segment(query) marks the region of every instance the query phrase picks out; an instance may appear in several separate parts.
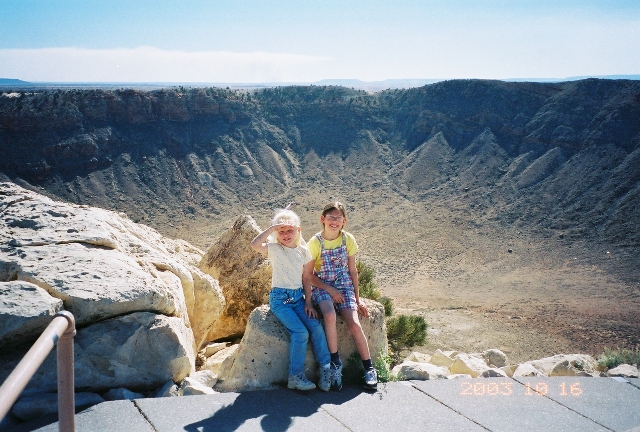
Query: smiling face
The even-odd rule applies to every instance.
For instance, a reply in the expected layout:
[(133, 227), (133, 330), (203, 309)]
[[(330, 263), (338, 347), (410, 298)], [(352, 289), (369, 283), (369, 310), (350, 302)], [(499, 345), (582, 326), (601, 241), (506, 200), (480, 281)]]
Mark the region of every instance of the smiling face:
[(337, 238), (340, 234), (347, 221), (346, 217), (341, 210), (335, 208), (330, 210), (321, 216), (321, 223), (323, 224), (324, 228), (322, 235), (325, 239), (330, 240)]
[(288, 225), (280, 226), (276, 231), (277, 241), (284, 246), (291, 248), (295, 248), (297, 245), (297, 240), (301, 229), (302, 228)]

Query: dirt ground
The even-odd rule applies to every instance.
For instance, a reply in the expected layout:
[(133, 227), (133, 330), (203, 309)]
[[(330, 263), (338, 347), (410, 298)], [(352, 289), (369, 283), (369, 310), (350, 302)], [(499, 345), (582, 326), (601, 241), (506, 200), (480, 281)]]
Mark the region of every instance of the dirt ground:
[[(623, 280), (612, 273), (604, 260), (611, 260), (611, 251), (592, 251), (588, 254), (573, 248), (542, 243), (535, 245), (514, 241), (507, 247), (500, 248), (491, 240), (483, 240), (481, 244), (471, 242), (453, 258), (439, 260), (432, 255), (413, 270), (378, 273), (378, 283), (383, 293), (393, 299), (397, 313), (418, 314), (424, 316), (428, 326), (428, 343), (413, 350), (432, 353), (437, 349), (470, 352), (479, 352), (489, 348), (498, 348), (507, 354), (511, 362), (522, 362), (562, 353), (586, 353), (598, 357), (604, 348), (635, 347), (640, 341), (640, 284)], [(490, 246), (497, 253), (489, 254), (486, 247)]]
[[(351, 190), (348, 202), (352, 202), (347, 229), (356, 236), (360, 249), (358, 258), (375, 268), (377, 286), (383, 294), (393, 299), (396, 313), (424, 315), (429, 327), (427, 344), (411, 349), (432, 354), (436, 349), (476, 352), (495, 347), (506, 353), (512, 363), (533, 360), (561, 353), (586, 353), (598, 357), (605, 348), (632, 348), (640, 345), (640, 281), (637, 268), (637, 258), (632, 251), (543, 235), (516, 227), (506, 227), (478, 221), (471, 216), (463, 217), (443, 206), (414, 202), (391, 194), (372, 197), (364, 193), (360, 196)], [(182, 229), (168, 233), (172, 237), (185, 238), (205, 250), (214, 242), (219, 233), (231, 227), (234, 219), (229, 219), (217, 225), (175, 224)], [(305, 192), (306, 199), (295, 206), (302, 219), (303, 233), (307, 239), (320, 228), (317, 203), (327, 201), (326, 197)], [(261, 208), (244, 210), (265, 227), (272, 211), (263, 203)], [(345, 200), (337, 192), (333, 198)]]

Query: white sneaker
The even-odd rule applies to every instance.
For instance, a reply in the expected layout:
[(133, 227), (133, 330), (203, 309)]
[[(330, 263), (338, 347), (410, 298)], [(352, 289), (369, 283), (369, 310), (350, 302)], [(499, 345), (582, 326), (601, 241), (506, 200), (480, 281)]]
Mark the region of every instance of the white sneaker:
[(342, 388), (342, 372), (343, 366), (341, 365), (335, 368), (332, 368), (331, 373), (332, 371), (331, 384), (331, 390), (336, 391), (340, 391)]
[(288, 389), (305, 390), (311, 390), (316, 388), (316, 385), (309, 381), (303, 371), (302, 373), (295, 375), (290, 375), (288, 379)]
[(320, 370), (320, 378), (318, 382), (318, 388), (324, 391), (329, 391), (331, 386), (331, 382), (332, 372), (329, 365), (326, 365), (326, 367), (321, 367)]
[(365, 389), (371, 389), (369, 390), (377, 389), (377, 385), (378, 381), (377, 376), (377, 372), (372, 368), (365, 371), (365, 374), (364, 379), (365, 383), (364, 385)]

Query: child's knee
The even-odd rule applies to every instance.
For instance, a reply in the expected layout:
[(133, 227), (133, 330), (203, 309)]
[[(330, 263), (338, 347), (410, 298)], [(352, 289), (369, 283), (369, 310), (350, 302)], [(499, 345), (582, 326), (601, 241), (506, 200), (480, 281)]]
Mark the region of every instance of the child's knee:
[(335, 324), (336, 322), (336, 314), (334, 310), (329, 310), (331, 311), (323, 312), (323, 317), (325, 324)]
[(357, 334), (363, 332), (360, 322), (357, 320), (355, 320), (348, 323), (348, 328), (351, 334)]
[(291, 343), (305, 343), (308, 341), (309, 337), (309, 332), (305, 330), (306, 331), (302, 331), (290, 332)]

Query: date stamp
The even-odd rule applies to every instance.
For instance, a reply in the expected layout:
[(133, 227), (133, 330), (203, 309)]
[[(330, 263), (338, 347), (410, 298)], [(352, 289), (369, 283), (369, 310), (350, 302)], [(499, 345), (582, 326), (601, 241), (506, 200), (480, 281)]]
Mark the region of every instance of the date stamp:
[(461, 383), (461, 396), (484, 396), (488, 397), (497, 396), (511, 396), (517, 394), (521, 394), (525, 396), (544, 396), (552, 392), (554, 396), (578, 397), (584, 393), (579, 382), (567, 383), (569, 382), (559, 382), (552, 385), (545, 382), (519, 384), (519, 383), (506, 381), (502, 382), (485, 382), (481, 381), (473, 382), (465, 381)]

